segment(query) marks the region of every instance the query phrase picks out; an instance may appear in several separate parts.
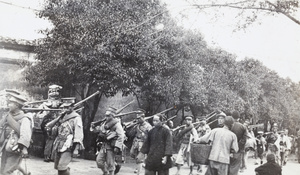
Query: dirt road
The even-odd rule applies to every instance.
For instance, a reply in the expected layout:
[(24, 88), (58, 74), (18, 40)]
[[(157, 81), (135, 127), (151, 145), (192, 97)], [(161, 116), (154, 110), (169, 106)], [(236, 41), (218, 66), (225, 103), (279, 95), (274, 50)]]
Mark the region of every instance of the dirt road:
[[(32, 175), (56, 175), (57, 173), (52, 166), (54, 166), (53, 162), (47, 163), (42, 161), (43, 159), (35, 157), (31, 157), (22, 162), (22, 167), (26, 167), (30, 171)], [(80, 159), (74, 159), (70, 164), (71, 171), (71, 175), (102, 175), (101, 170), (97, 168), (95, 161)], [(286, 166), (283, 166), (283, 175), (300, 175), (300, 164), (296, 161), (295, 156), (291, 156)], [(117, 174), (122, 175), (130, 175), (134, 174), (135, 165), (132, 159), (128, 158), (126, 163), (122, 165), (121, 171)], [(251, 156), (248, 160), (248, 168), (242, 173), (239, 175), (254, 175), (254, 169), (259, 165), (254, 165), (255, 161)], [(189, 175), (189, 170), (187, 165), (183, 165), (181, 172), (181, 175)], [(176, 167), (170, 168), (170, 175), (174, 175), (176, 172)], [(204, 175), (205, 170), (201, 173), (196, 173), (196, 166), (194, 169), (193, 175)], [(14, 173), (17, 174), (19, 173)]]

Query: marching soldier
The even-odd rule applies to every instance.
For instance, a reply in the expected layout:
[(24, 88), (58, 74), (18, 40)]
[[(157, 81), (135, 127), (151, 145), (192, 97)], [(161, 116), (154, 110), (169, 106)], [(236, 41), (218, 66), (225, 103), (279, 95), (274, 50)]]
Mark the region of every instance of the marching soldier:
[(275, 155), (276, 157), (276, 162), (278, 159), (278, 148), (275, 144), (275, 143), (279, 136), (278, 131), (278, 125), (277, 123), (273, 123), (273, 125), (271, 129), (272, 131), (269, 133), (268, 134), (266, 138), (267, 146), (267, 153), (271, 153)]
[[(121, 160), (115, 158), (120, 157), (122, 153), (121, 152), (123, 147), (123, 143), (125, 138), (125, 133), (123, 128), (120, 122), (120, 120), (115, 118), (116, 113), (116, 109), (111, 107), (109, 107), (106, 111), (105, 116), (105, 120), (101, 123), (99, 127), (98, 142), (100, 149), (96, 158), (96, 162), (98, 167), (99, 168), (103, 171), (104, 175), (114, 175), (114, 172), (116, 168), (115, 160), (119, 164)], [(92, 129), (95, 126), (91, 126)]]
[(54, 164), (54, 168), (58, 170), (58, 175), (70, 175), (70, 169), (67, 165), (71, 162), (72, 156), (72, 149), (73, 151), (73, 157), (78, 157), (78, 151), (84, 149), (83, 142), (83, 126), (81, 116), (73, 110), (73, 106), (75, 102), (75, 98), (64, 98), (64, 103), (60, 106), (63, 111), (60, 116), (50, 122), (46, 124), (46, 128), (49, 129), (54, 128), (52, 127), (57, 126), (57, 135), (53, 144), (53, 150)]
[[(148, 135), (148, 133), (152, 128), (152, 126), (144, 119), (145, 115), (145, 111), (143, 109), (139, 109), (137, 112), (136, 119), (138, 123), (134, 127), (135, 136), (133, 142), (130, 152), (131, 157), (136, 158), (138, 154), (143, 154), (141, 153), (140, 152), (141, 148), (146, 139)], [(137, 164), (137, 168), (134, 172), (138, 174), (139, 175), (142, 167), (142, 164), (144, 160), (142, 159), (138, 160), (138, 158), (136, 162)], [(138, 155), (141, 156), (145, 156), (143, 155)]]
[(0, 124), (1, 128), (2, 126), (2, 130), (1, 137), (5, 140), (3, 140), (1, 148), (2, 155), (1, 160), (1, 174), (6, 175), (11, 174), (17, 169), (21, 171), (24, 175), (28, 175), (30, 174), (20, 167), (22, 159), (28, 156), (28, 147), (30, 146), (30, 142), (32, 134), (32, 123), (33, 125), (32, 117), (22, 111), (23, 106), (26, 101), (26, 99), (17, 92), (16, 91), (8, 93), (7, 99), (9, 110), (8, 114), (1, 119)]
[(280, 134), (275, 143), (274, 143), (278, 149), (278, 155), (279, 153), (278, 157), (280, 161), (279, 162), (280, 165), (283, 166), (281, 165), (286, 165), (287, 161), (287, 155), (291, 148), (291, 143), (289, 139), (285, 134), (284, 136), (284, 131), (282, 130), (283, 131), (279, 131), (279, 135)]
[[(58, 112), (52, 111), (44, 111), (38, 115), (43, 115), (43, 120), (41, 124), (41, 128), (44, 134), (45, 141), (44, 152), (44, 161), (47, 162), (53, 160), (53, 156), (51, 159), (52, 148), (55, 137), (55, 135), (57, 127), (55, 127), (49, 130), (45, 127), (47, 123), (58, 117)], [(49, 86), (48, 94), (48, 98), (46, 102), (43, 103), (40, 107), (40, 108), (53, 109), (58, 109), (61, 104), (60, 91), (62, 88), (61, 86), (57, 85), (54, 84)]]
[(193, 168), (193, 164), (191, 160), (190, 145), (193, 142), (197, 140), (198, 140), (198, 135), (197, 131), (194, 127), (192, 123), (193, 117), (191, 116), (186, 116), (185, 119), (186, 126), (178, 133), (178, 140), (181, 140), (180, 148), (175, 162), (177, 166), (177, 171), (176, 175), (179, 175), (181, 167), (184, 163), (185, 158), (187, 161), (187, 163), (190, 168), (190, 174), (192, 174)]

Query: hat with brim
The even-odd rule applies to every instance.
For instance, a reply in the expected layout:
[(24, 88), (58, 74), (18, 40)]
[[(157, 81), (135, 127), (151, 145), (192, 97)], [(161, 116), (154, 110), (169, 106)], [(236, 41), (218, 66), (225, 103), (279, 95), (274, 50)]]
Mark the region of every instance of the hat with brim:
[(199, 124), (201, 125), (205, 125), (206, 123), (205, 119), (204, 121), (203, 119), (202, 122), (201, 120)]
[(117, 113), (117, 109), (113, 107), (108, 107), (108, 108), (105, 113), (105, 115), (107, 115), (111, 114), (116, 115)]
[(226, 116), (227, 115), (223, 112), (219, 113), (217, 116), (218, 118), (221, 117), (225, 118)]
[(58, 90), (62, 89), (62, 86), (61, 86), (54, 84), (52, 85), (51, 86), (50, 84), (49, 89), (60, 89)]
[(60, 99), (62, 100), (62, 105), (59, 107), (69, 107), (74, 105), (76, 100), (76, 98), (74, 97), (66, 97), (68, 98), (64, 98)]
[(185, 116), (185, 120), (193, 120), (193, 117), (191, 116)]
[(259, 134), (263, 134), (265, 132), (261, 131), (256, 132)]
[(145, 114), (147, 112), (143, 109), (139, 108), (136, 110), (136, 114)]
[(8, 95), (8, 101), (10, 102), (14, 102), (23, 106), (27, 100), (22, 95), (18, 95), (11, 93), (9, 94)]

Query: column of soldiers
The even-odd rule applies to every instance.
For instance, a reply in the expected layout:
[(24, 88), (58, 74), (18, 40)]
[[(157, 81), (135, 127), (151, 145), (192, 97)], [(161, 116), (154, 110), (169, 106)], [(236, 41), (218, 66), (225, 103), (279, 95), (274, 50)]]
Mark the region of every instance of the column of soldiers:
[[(44, 119), (44, 124), (43, 129), (52, 135), (46, 136), (45, 160), (50, 159), (50, 155), (54, 161), (54, 167), (57, 171), (59, 175), (70, 175), (70, 169), (68, 166), (72, 158), (78, 156), (80, 150), (84, 149), (83, 142), (83, 128), (81, 116), (76, 112), (74, 110), (75, 98), (71, 97), (72, 98), (62, 98), (61, 103), (58, 99), (50, 98), (42, 104), (38, 110), (52, 110), (59, 107), (61, 109), (53, 111), (61, 111), (58, 113), (47, 113)], [(26, 167), (24, 169), (20, 166), (23, 159), (28, 157), (28, 148), (32, 142), (31, 137), (34, 124), (33, 117), (36, 114), (29, 112), (24, 113), (24, 109), (29, 110), (23, 106), (27, 105), (26, 100), (19, 91), (7, 90), (7, 98), (8, 114), (2, 117), (0, 124), (1, 128), (0, 151), (2, 153), (1, 158), (1, 171), (0, 173), (5, 175), (12, 174), (17, 170), (25, 175), (30, 175)], [(56, 86), (49, 86), (49, 92), (53, 94), (60, 87)], [(55, 136), (51, 138), (51, 144), (49, 144), (49, 136)], [(52, 120), (47, 120), (49, 118)]]
[[(172, 163), (173, 145), (172, 130), (164, 123), (168, 120), (164, 114), (157, 114), (152, 116), (153, 122), (153, 127), (145, 120), (145, 111), (139, 108), (136, 112), (136, 119), (132, 122), (133, 126), (132, 132), (134, 137), (132, 146), (130, 150), (130, 154), (136, 161), (136, 168), (135, 173), (140, 174), (144, 165), (146, 175), (168, 175), (173, 163), (177, 166), (177, 174), (179, 175), (181, 167), (187, 159), (191, 175), (194, 166), (191, 160), (190, 143), (210, 143), (212, 147), (209, 157), (209, 162), (207, 170), (207, 174), (228, 174), (233, 175), (238, 174), (247, 137), (247, 128), (238, 121), (239, 116), (236, 112), (229, 116), (221, 112), (216, 115), (218, 119), (219, 127), (211, 130), (205, 121), (204, 117), (198, 121), (198, 125), (194, 127), (192, 121), (194, 116), (184, 116), (185, 123), (175, 138), (180, 142), (180, 148), (176, 158)], [(68, 166), (71, 161), (72, 157), (77, 157), (80, 150), (84, 150), (83, 141), (83, 129), (81, 116), (74, 111), (75, 103), (75, 98), (68, 98), (62, 99), (58, 98), (48, 100), (44, 105), (51, 109), (60, 109), (60, 112), (48, 113), (44, 119), (44, 123), (43, 127), (48, 134), (49, 144), (49, 150), (46, 143), (45, 156), (45, 161), (53, 159), (55, 168), (59, 175), (70, 175), (70, 169)], [(20, 167), (21, 160), (29, 154), (27, 150), (30, 145), (30, 141), (33, 124), (33, 120), (31, 115), (23, 112), (22, 109), (26, 101), (19, 92), (8, 92), (7, 101), (9, 109), (8, 115), (3, 117), (0, 123), (2, 128), (1, 137), (3, 138), (1, 149), (2, 154), (1, 163), (1, 174), (10, 174), (17, 170), (25, 174), (31, 174)], [(118, 115), (117, 109), (110, 107), (105, 111), (105, 118), (99, 122), (93, 122), (90, 129), (98, 133), (97, 145), (99, 146), (99, 150), (97, 151), (96, 164), (102, 171), (104, 175), (115, 175), (120, 169), (120, 164), (124, 161), (122, 151), (125, 149), (124, 142), (126, 138), (124, 127)], [(278, 155), (278, 152), (285, 152), (280, 150), (281, 144), (288, 144), (286, 139), (284, 139), (284, 133), (277, 135), (276, 125), (273, 125), (273, 132), (267, 137), (269, 155)], [(281, 161), (286, 162), (286, 155), (281, 155)], [(54, 89), (58, 90), (61, 87), (53, 86), (48, 89)], [(198, 171), (201, 172), (202, 168), (198, 164)], [(272, 156), (268, 156), (270, 161), (273, 161)], [(274, 169), (281, 172), (281, 168)], [(56, 137), (49, 137), (52, 135)]]

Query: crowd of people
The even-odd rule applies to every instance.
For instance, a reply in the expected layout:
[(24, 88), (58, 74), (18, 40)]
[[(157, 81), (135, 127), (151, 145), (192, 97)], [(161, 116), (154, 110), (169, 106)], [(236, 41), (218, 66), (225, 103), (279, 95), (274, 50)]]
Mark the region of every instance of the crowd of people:
[[(169, 175), (169, 169), (174, 166), (178, 167), (175, 175), (180, 175), (182, 167), (186, 162), (192, 175), (195, 166), (198, 174), (206, 169), (205, 175), (237, 175), (247, 168), (247, 161), (249, 152), (253, 151), (259, 165), (255, 170), (257, 175), (281, 175), (282, 166), (286, 165), (290, 152), (294, 150), (296, 140), (288, 136), (288, 130), (278, 130), (278, 123), (273, 123), (270, 133), (259, 130), (254, 134), (254, 126), (248, 121), (241, 122), (239, 112), (228, 114), (220, 111), (216, 113), (218, 127), (211, 129), (205, 116), (186, 115), (182, 126), (175, 130), (162, 112), (151, 116), (152, 126), (145, 118), (145, 111), (141, 109), (136, 109), (134, 121), (124, 124), (119, 116), (116, 108), (110, 107), (106, 109), (104, 119), (91, 123), (91, 131), (97, 134), (97, 141), (96, 164), (104, 175), (113, 175), (118, 173), (124, 160), (126, 147), (123, 142), (129, 137), (133, 138), (130, 155), (136, 162), (136, 167), (133, 172), (140, 175), (143, 168), (146, 175)], [(44, 162), (54, 161), (54, 167), (59, 175), (70, 175), (69, 164), (72, 158), (78, 156), (80, 151), (84, 149), (83, 142), (83, 126), (81, 116), (74, 110), (75, 98), (58, 98), (61, 87), (53, 84), (49, 88), (48, 99), (39, 107), (49, 109), (61, 109), (58, 111), (46, 112), (41, 126), (45, 134)], [(17, 91), (7, 91), (7, 102), (9, 110), (8, 114), (2, 117), (0, 124), (2, 128), (1, 135), (1, 174), (8, 175), (18, 170), (25, 175), (31, 174), (20, 167), (21, 160), (28, 156), (28, 149), (30, 145), (33, 126), (33, 119), (31, 113), (26, 113), (22, 110), (26, 100)], [(205, 144), (211, 147), (207, 158), (209, 163), (201, 164), (193, 161), (192, 156), (191, 144)], [(173, 142), (179, 145), (177, 150)], [(263, 163), (265, 157), (268, 161)]]

